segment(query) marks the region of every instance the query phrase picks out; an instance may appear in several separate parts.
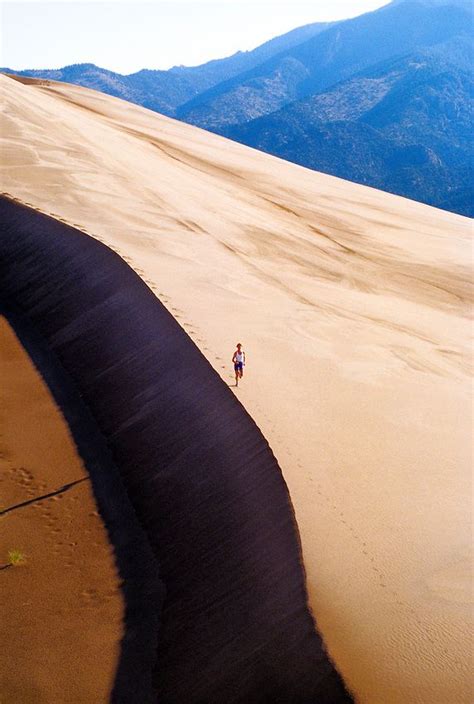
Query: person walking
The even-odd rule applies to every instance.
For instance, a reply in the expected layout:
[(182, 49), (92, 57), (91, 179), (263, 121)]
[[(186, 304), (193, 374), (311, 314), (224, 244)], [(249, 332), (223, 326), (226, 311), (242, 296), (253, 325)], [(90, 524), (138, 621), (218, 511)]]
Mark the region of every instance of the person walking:
[(245, 353), (242, 348), (242, 344), (238, 343), (232, 359), (234, 365), (235, 377), (235, 386), (238, 387), (239, 378), (242, 379), (244, 367), (246, 362)]

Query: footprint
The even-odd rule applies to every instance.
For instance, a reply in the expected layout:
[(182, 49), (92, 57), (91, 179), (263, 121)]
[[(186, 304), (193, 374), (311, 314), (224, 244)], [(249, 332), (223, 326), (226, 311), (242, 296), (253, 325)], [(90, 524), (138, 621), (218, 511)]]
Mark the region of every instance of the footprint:
[(96, 596), (97, 592), (95, 589), (86, 589), (81, 592), (81, 596), (84, 596), (88, 598), (92, 598)]

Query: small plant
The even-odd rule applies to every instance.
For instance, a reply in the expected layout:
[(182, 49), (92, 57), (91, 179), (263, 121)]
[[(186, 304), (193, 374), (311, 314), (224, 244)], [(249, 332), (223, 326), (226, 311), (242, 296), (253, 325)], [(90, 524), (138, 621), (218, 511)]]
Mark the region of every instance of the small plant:
[(26, 558), (25, 554), (20, 551), (21, 550), (13, 549), (8, 552), (9, 565), (16, 566), (26, 563)]

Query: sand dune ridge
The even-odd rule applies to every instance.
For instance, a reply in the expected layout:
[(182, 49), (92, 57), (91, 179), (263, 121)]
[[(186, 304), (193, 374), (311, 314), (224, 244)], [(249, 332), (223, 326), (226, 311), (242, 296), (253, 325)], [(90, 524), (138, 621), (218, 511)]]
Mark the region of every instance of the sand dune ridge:
[(330, 653), (360, 702), (367, 704), (437, 704), (470, 702), (471, 600), (470, 538), (471, 388), (472, 223), (467, 219), (292, 165), (122, 101), (75, 86), (55, 83), (27, 85), (2, 76), (0, 82), (5, 108), (2, 120), (3, 165), (1, 189), (88, 232), (120, 253), (171, 312), (219, 373), (231, 383), (230, 353), (239, 338), (249, 354), (245, 381), (238, 396), (271, 444), (290, 491), (300, 531), (310, 599)]

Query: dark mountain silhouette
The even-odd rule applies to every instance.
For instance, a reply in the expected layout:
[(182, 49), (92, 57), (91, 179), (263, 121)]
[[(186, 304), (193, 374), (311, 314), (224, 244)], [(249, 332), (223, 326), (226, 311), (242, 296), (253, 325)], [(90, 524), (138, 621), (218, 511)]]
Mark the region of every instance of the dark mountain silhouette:
[(167, 71), (144, 69), (128, 75), (123, 75), (97, 66), (91, 63), (70, 65), (59, 69), (46, 69), (18, 71), (8, 68), (1, 68), (0, 72), (67, 82), (91, 88), (141, 105), (170, 116), (174, 116), (177, 107), (212, 86), (250, 69), (276, 54), (289, 49), (328, 28), (334, 23), (313, 23), (298, 28), (272, 39), (251, 51), (239, 52), (229, 57), (211, 61), (196, 67), (176, 66)]

